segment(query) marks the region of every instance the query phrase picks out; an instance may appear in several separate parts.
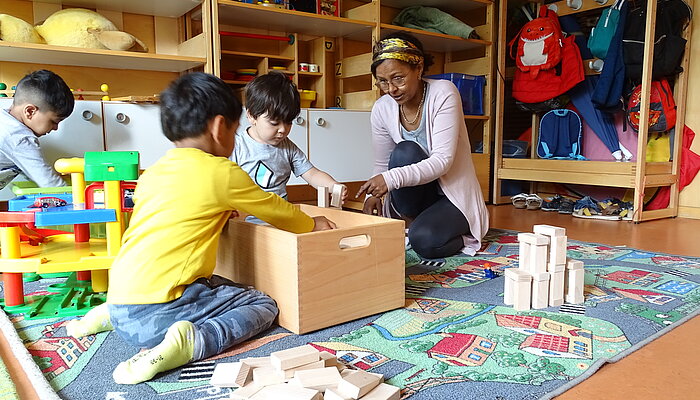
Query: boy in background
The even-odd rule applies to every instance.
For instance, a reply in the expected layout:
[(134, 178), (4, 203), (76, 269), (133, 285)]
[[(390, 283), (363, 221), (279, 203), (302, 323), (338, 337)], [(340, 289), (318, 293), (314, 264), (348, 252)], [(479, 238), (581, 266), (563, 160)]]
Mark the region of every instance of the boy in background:
[(232, 153), (242, 107), (230, 88), (216, 76), (194, 72), (176, 79), (161, 95), (161, 122), (164, 134), (176, 146), (140, 176), (134, 195), (134, 210), (120, 250), (110, 270), (107, 303), (93, 309), (80, 321), (72, 321), (67, 327), (68, 334), (77, 337), (113, 329), (127, 342), (137, 347), (149, 349), (118, 365), (112, 374), (116, 383), (134, 384), (149, 380), (158, 373), (215, 355), (267, 329), (278, 313), (274, 300), (260, 292), (214, 275), (219, 236), (232, 211), (237, 210), (254, 215), (279, 228), (296, 233), (330, 229), (336, 226), (324, 217), (310, 217), (277, 195), (263, 191), (251, 181), (247, 174), (227, 158)]
[(0, 109), (0, 190), (4, 187), (21, 172), (41, 187), (57, 187), (66, 185), (62, 178), (52, 167), (47, 164), (42, 155), (38, 138), (58, 128), (58, 124), (72, 113), (74, 106), (74, 96), (61, 77), (48, 70), (39, 70), (26, 75), (17, 83), (12, 105), (8, 110)]
[[(291, 131), (293, 121), (300, 113), (300, 97), (296, 85), (282, 73), (272, 72), (256, 78), (246, 86), (246, 99), (247, 117), (251, 125), (246, 131), (236, 136), (236, 144), (231, 159), (239, 165), (263, 190), (277, 194), (283, 198), (287, 197), (286, 186), (292, 172), (315, 188), (322, 186), (332, 189), (337, 182), (328, 174), (315, 168), (304, 154), (288, 137)], [(347, 188), (343, 184), (342, 203), (347, 199)]]

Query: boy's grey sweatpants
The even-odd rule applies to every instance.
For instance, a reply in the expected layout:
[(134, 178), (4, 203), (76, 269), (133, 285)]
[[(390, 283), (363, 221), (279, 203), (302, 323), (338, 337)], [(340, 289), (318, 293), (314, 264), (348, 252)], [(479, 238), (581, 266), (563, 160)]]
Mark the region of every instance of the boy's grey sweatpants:
[(215, 275), (210, 279), (201, 278), (189, 285), (180, 298), (167, 303), (149, 304), (109, 305), (110, 318), (116, 332), (127, 342), (137, 347), (152, 348), (162, 341), (167, 330), (173, 323), (182, 320), (191, 321), (196, 327), (193, 362), (221, 353), (230, 347), (248, 339), (269, 328), (277, 315), (278, 309), (273, 299), (261, 292), (235, 283), (227, 279)]

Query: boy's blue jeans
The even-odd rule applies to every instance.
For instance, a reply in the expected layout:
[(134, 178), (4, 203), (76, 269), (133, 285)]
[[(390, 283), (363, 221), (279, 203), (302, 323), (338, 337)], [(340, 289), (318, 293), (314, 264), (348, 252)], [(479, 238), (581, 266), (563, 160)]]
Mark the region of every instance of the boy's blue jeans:
[(215, 275), (210, 279), (201, 278), (189, 285), (180, 298), (167, 303), (149, 304), (109, 305), (110, 320), (119, 336), (132, 345), (142, 348), (152, 348), (162, 341), (167, 330), (173, 323), (182, 320), (191, 321), (196, 326), (193, 362), (221, 353), (230, 347), (244, 341), (269, 328), (278, 313), (278, 309), (274, 300), (261, 292), (235, 283), (227, 279)]

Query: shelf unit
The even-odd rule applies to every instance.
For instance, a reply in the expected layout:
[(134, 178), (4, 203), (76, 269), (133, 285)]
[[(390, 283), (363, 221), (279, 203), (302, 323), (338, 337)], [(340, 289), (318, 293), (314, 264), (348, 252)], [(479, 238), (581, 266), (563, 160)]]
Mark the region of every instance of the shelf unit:
[[(148, 53), (80, 48), (39, 44), (0, 42), (0, 81), (12, 86), (30, 69), (48, 68), (58, 73), (73, 87), (96, 88), (102, 83), (109, 83), (111, 97), (123, 96), (152, 95), (160, 91), (173, 79), (182, 72), (192, 70), (210, 71), (212, 52), (210, 41), (209, 24), (201, 22), (210, 18), (211, 0), (177, 0), (164, 2), (157, 0), (85, 0), (47, 1), (18, 0), (0, 3), (0, 12), (15, 16), (35, 25), (42, 23), (48, 16), (64, 8), (83, 7), (93, 9), (113, 22), (120, 30), (130, 33), (147, 44), (149, 49)], [(120, 74), (119, 81), (110, 81), (116, 73)]]
[[(510, 203), (510, 198), (501, 195), (502, 180), (506, 179), (532, 182), (531, 192), (536, 192), (535, 188), (536, 182), (542, 182), (589, 185), (633, 189), (634, 193), (633, 221), (637, 222), (678, 216), (678, 179), (680, 167), (680, 156), (681, 140), (676, 140), (671, 151), (673, 162), (646, 162), (646, 147), (649, 133), (647, 124), (641, 124), (638, 134), (637, 157), (635, 162), (549, 160), (537, 159), (536, 152), (539, 115), (533, 114), (532, 121), (532, 137), (530, 157), (525, 159), (506, 158), (502, 157), (502, 146), (504, 135), (504, 101), (499, 101), (496, 110), (496, 118), (494, 162), (493, 204)], [(649, 96), (651, 85), (651, 69), (653, 57), (653, 42), (655, 26), (656, 0), (647, 0), (647, 26), (644, 51), (645, 59), (642, 80), (642, 93), (647, 93), (642, 98), (640, 114), (640, 120), (647, 120), (650, 105)], [(664, 187), (670, 185), (671, 195), (669, 207), (665, 209), (647, 211), (643, 210), (644, 191), (648, 188)], [(674, 95), (677, 106), (677, 115), (676, 126), (680, 128), (684, 126), (686, 106), (687, 73), (680, 73), (676, 80)], [(507, 0), (500, 3), (499, 61), (498, 66), (499, 71), (506, 71), (506, 32)], [(559, 16), (609, 7), (613, 2), (609, 1), (603, 6), (593, 0), (583, 0), (583, 7), (576, 11), (567, 6), (565, 1), (556, 2)], [(683, 33), (688, 41), (682, 65), (684, 71), (688, 70), (690, 54), (690, 38), (691, 26)], [(505, 93), (506, 78), (498, 80), (497, 97), (505, 100)], [(595, 73), (587, 68), (587, 74)]]
[[(266, 36), (266, 38), (240, 38), (217, 34), (213, 35), (214, 57), (216, 61), (213, 66), (213, 72), (223, 78), (241, 92), (247, 81), (235, 79), (235, 70), (244, 68), (256, 70), (258, 75), (265, 74), (275, 67), (284, 67), (283, 73), (288, 74), (300, 90), (314, 90), (317, 94), (316, 100), (312, 102), (312, 108), (325, 108), (335, 106), (334, 91), (335, 76), (334, 67), (337, 38), (347, 36), (364, 37), (367, 43), (370, 42), (373, 23), (349, 18), (320, 15), (290, 10), (274, 8), (228, 0), (217, 0), (212, 15), (212, 32), (224, 31)], [(299, 71), (301, 63), (316, 64), (320, 68), (318, 72)], [(282, 40), (269, 39), (275, 36)], [(286, 42), (285, 37), (292, 37)]]

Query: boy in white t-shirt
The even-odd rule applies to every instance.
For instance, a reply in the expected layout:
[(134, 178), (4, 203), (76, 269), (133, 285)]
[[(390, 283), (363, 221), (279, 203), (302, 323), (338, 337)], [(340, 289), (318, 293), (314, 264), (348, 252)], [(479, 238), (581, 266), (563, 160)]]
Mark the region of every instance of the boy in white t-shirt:
[[(286, 186), (293, 172), (315, 188), (322, 186), (330, 188), (339, 183), (328, 174), (314, 167), (303, 152), (288, 138), (294, 120), (300, 113), (300, 98), (296, 85), (282, 73), (272, 72), (256, 78), (246, 86), (246, 99), (247, 117), (251, 125), (245, 131), (236, 135), (236, 142), (231, 160), (237, 163), (252, 179), (256, 184), (266, 191), (275, 193), (286, 200), (287, 197)], [(342, 201), (347, 199), (347, 188), (343, 184)]]
[(0, 190), (4, 187), (21, 172), (41, 187), (52, 187), (65, 186), (66, 184), (59, 174), (43, 159), (38, 138), (58, 128), (58, 124), (72, 113), (74, 106), (73, 94), (61, 77), (48, 70), (39, 70), (31, 73), (22, 78), (17, 85), (12, 105), (8, 110), (0, 109)]

